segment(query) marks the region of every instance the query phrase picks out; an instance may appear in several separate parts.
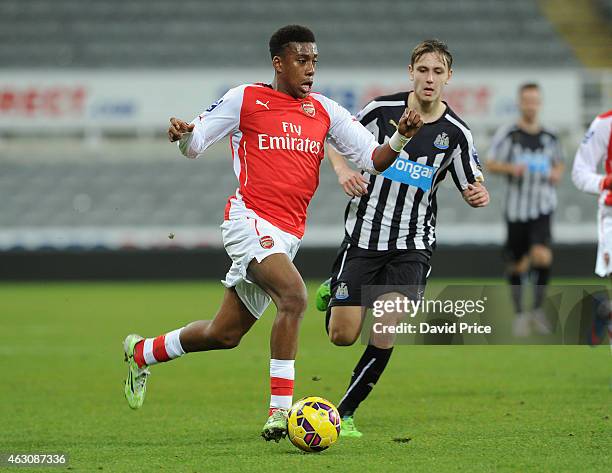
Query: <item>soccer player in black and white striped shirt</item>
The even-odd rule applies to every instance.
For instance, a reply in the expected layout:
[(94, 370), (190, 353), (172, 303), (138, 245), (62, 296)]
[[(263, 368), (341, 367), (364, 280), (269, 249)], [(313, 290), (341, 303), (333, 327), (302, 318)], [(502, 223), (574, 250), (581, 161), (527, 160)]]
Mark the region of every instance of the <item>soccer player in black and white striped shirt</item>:
[[(505, 213), (507, 225), (507, 238), (506, 249), (509, 260), (508, 277), (512, 290), (512, 297), (517, 316), (514, 322), (514, 332), (516, 336), (529, 336), (532, 324), (540, 334), (550, 333), (550, 325), (542, 309), (546, 286), (549, 280), (552, 255), (550, 247), (551, 237), (551, 218), (557, 204), (556, 187), (562, 176), (564, 167), (560, 143), (556, 135), (541, 125), (539, 119), (541, 104), (540, 87), (534, 83), (526, 83), (519, 87), (518, 100), (520, 116), (516, 123), (501, 127), (494, 136), (487, 159), (487, 170), (507, 176), (508, 184)], [(534, 293), (533, 311), (525, 312), (522, 299), (525, 277), (530, 267), (533, 273)]]
[[(407, 105), (417, 111), (425, 124), (407, 145), (390, 169), (378, 175), (353, 171), (339, 153), (329, 149), (329, 156), (340, 183), (351, 199), (345, 211), (345, 237), (333, 267), (331, 281), (322, 285), (318, 294), (318, 308), (327, 311), (326, 325), (331, 341), (337, 345), (351, 345), (357, 340), (362, 328), (364, 307), (372, 305), (373, 300), (362, 300), (362, 286), (385, 285), (404, 286), (409, 297), (421, 298), (430, 268), (429, 261), (435, 245), (436, 191), (443, 180), (449, 173), (466, 202), (473, 207), (486, 206), (489, 200), (470, 130), (440, 97), (452, 74), (452, 57), (445, 44), (435, 39), (421, 42), (413, 51), (409, 71), (415, 90), (375, 98), (357, 115), (357, 119), (377, 137), (380, 143), (385, 143), (396, 132), (398, 120)], [(347, 390), (338, 407), (343, 420), (341, 436), (361, 437), (361, 433), (354, 427), (353, 415), (358, 406), (370, 393), (386, 366), (393, 348), (394, 335), (373, 332), (368, 346), (355, 368)], [(389, 314), (385, 324), (395, 325), (403, 314)]]

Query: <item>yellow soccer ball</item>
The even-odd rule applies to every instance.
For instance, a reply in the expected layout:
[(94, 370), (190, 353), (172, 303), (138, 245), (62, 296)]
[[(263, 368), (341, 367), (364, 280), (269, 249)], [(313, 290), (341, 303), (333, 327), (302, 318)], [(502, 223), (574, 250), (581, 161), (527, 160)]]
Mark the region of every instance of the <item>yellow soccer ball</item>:
[(341, 427), (341, 420), (338, 412), (335, 406), (329, 401), (323, 398), (314, 396), (300, 399), (291, 408), (288, 415), (288, 436), (291, 442), (297, 447), (306, 452), (319, 452), (327, 449), (337, 441)]

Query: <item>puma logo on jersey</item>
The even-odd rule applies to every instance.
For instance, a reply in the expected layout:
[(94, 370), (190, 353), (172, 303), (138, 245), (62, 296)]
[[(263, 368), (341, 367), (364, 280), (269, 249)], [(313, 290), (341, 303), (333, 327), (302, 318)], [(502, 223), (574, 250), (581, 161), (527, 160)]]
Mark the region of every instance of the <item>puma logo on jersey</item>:
[(390, 118), (389, 123), (396, 128), (400, 127), (399, 126), (392, 118), (391, 120)]
[(260, 105), (264, 107), (269, 110), (269, 109), (268, 105), (269, 101), (265, 102), (265, 103), (259, 100), (256, 100), (256, 105)]

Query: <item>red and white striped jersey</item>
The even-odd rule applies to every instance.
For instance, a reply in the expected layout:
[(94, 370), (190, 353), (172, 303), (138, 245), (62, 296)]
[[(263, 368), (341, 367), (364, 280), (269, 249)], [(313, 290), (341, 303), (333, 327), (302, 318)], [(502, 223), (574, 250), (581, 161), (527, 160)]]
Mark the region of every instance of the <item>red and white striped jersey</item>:
[(304, 232), (307, 208), (319, 182), (319, 168), (324, 155), (324, 144), (326, 140), (360, 168), (375, 173), (372, 159), (375, 149), (379, 146), (374, 136), (352, 117), (348, 111), (332, 100), (318, 93), (312, 93), (304, 99), (297, 99), (263, 84), (247, 84), (231, 89), (219, 100), (193, 120), (195, 127), (193, 132), (184, 135), (179, 142), (180, 151), (188, 158), (198, 158), (210, 146), (224, 137), (229, 136), (234, 172), (239, 182), (235, 195), (229, 198), (225, 212), (225, 219), (247, 216), (264, 218), (282, 230), (301, 238)]
[[(572, 172), (572, 179), (577, 188), (585, 192), (596, 194), (601, 194), (601, 183), (606, 174), (612, 174), (612, 110), (600, 115), (594, 119), (589, 128), (577, 151), (574, 162)], [(605, 191), (600, 200), (600, 204), (611, 205), (612, 195), (611, 191)], [(601, 174), (600, 170), (600, 163), (603, 163), (605, 174)]]

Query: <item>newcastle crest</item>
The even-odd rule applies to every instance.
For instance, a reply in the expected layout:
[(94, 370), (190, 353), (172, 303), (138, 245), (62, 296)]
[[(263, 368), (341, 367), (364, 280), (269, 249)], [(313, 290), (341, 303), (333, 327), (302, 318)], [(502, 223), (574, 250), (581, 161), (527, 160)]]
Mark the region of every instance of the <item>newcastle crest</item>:
[(448, 135), (444, 132), (443, 132), (437, 136), (434, 142), (434, 146), (439, 149), (443, 150), (448, 149), (449, 145), (449, 139)]
[(339, 300), (343, 300), (348, 298), (349, 296), (348, 288), (346, 284), (347, 283), (341, 282), (337, 288), (335, 295), (335, 299)]

